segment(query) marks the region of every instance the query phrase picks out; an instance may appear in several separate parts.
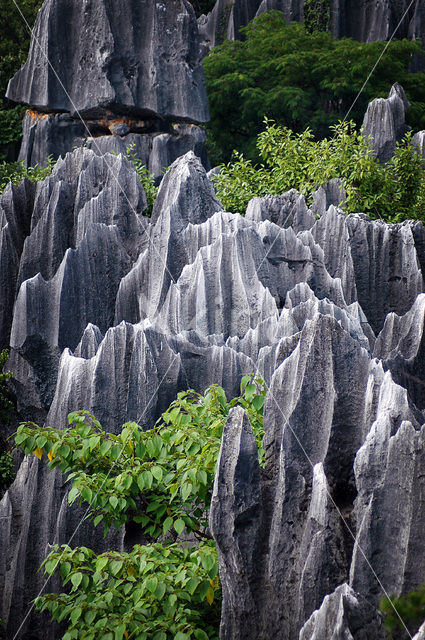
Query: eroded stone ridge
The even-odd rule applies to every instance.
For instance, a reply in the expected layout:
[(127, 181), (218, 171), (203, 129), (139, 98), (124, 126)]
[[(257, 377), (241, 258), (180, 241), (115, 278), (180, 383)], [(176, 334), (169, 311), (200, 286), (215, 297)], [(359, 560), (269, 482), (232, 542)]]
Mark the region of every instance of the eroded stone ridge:
[[(0, 199), (0, 249), (3, 341), (12, 346), (10, 362), (22, 414), (54, 426), (64, 425), (68, 411), (84, 408), (93, 412), (107, 431), (116, 432), (127, 419), (149, 427), (182, 389), (194, 388), (202, 392), (212, 382), (223, 386), (229, 399), (238, 393), (241, 376), (254, 372), (264, 377), (269, 388), (264, 409), (265, 468), (260, 468), (252, 429), (242, 408), (232, 410), (224, 432), (211, 509), (211, 528), (218, 546), (223, 594), (222, 640), (321, 640), (325, 639), (384, 640), (377, 604), (384, 590), (397, 594), (418, 586), (425, 576), (423, 476), (425, 461), (425, 371), (423, 367), (425, 230), (421, 222), (387, 225), (359, 213), (346, 217), (336, 205), (340, 185), (324, 188), (310, 211), (302, 195), (293, 190), (280, 196), (253, 199), (244, 217), (224, 211), (200, 161), (191, 152), (175, 161), (163, 180), (151, 220), (145, 217), (146, 198), (133, 166), (121, 156), (99, 156), (87, 148), (65, 155), (45, 182), (9, 187)], [(41, 588), (42, 576), (36, 572), (50, 544), (66, 541), (78, 522), (79, 511), (67, 509), (63, 477), (28, 459), (22, 462), (16, 479), (0, 503), (0, 531), (3, 552), (0, 567), (1, 612), (9, 637), (13, 637), (29, 602)], [(125, 531), (103, 542), (87, 523), (73, 542), (97, 548), (123, 548)], [(55, 640), (55, 631), (31, 615), (22, 637)]]

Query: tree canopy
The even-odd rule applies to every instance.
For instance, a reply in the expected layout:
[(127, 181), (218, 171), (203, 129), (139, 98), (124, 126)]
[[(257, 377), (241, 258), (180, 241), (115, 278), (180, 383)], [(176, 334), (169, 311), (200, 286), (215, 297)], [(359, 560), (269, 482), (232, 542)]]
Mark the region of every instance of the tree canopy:
[[(272, 11), (258, 17), (242, 30), (243, 41), (228, 41), (213, 49), (204, 62), (212, 121), (208, 125), (210, 140), (210, 151), (213, 164), (230, 161), (233, 150), (237, 149), (251, 159), (257, 159), (256, 136), (261, 131), (264, 115), (295, 132), (303, 132), (308, 126), (320, 139), (329, 133), (329, 128), (345, 116), (386, 44), (382, 42), (362, 43), (346, 38), (337, 40), (327, 31), (315, 30), (310, 34), (300, 22), (287, 24), (281, 12)], [(386, 97), (394, 81), (402, 84), (413, 104), (411, 112), (419, 129), (424, 120), (425, 108), (425, 73), (413, 74), (408, 71), (412, 56), (422, 51), (421, 43), (401, 40), (391, 43), (350, 114), (350, 118), (361, 124), (368, 102), (375, 97)]]

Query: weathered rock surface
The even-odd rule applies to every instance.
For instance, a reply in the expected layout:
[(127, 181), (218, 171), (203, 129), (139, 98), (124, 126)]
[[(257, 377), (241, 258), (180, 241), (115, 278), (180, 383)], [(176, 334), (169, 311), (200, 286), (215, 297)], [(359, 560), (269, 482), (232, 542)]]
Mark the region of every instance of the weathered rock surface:
[(38, 14), (34, 30), (34, 37), (27, 62), (9, 83), (7, 95), (11, 100), (31, 105), (41, 112), (67, 112), (74, 115), (78, 112), (85, 116), (102, 114), (106, 108), (119, 113), (130, 113), (144, 117), (158, 117), (176, 121), (205, 122), (209, 118), (200, 56), (195, 15), (190, 3), (185, 0), (171, 0), (166, 4), (159, 2), (125, 0), (118, 5), (110, 0), (97, 0), (89, 4), (76, 3), (71, 0), (46, 0)]
[(19, 157), (26, 165), (45, 164), (49, 155), (56, 159), (77, 147), (87, 145), (99, 154), (124, 151), (133, 142), (134, 153), (160, 182), (162, 170), (183, 154), (193, 149), (209, 170), (205, 144), (205, 132), (194, 125), (208, 121), (209, 116), (198, 30), (193, 8), (187, 0), (171, 0), (165, 3), (146, 0), (126, 0), (118, 5), (112, 0), (94, 0), (86, 5), (71, 0), (46, 0), (38, 14), (28, 59), (24, 66), (10, 81), (7, 95), (11, 100), (31, 105), (23, 121), (23, 139)]
[[(397, 27), (397, 38), (423, 39), (425, 31), (425, 9), (422, 0), (416, 0), (411, 4), (410, 0), (401, 0), (397, 2), (390, 0), (364, 0), (354, 3), (349, 0), (331, 0), (329, 10), (329, 26), (335, 38), (348, 37), (364, 42), (390, 39)], [(244, 4), (235, 0), (217, 0), (215, 7), (208, 16), (198, 20), (204, 40), (204, 45), (207, 49), (221, 42), (226, 38), (233, 39), (238, 37), (238, 30), (254, 17), (270, 10), (282, 11), (288, 22), (292, 21), (303, 22), (305, 17), (305, 0), (258, 0), (246, 3), (247, 9), (241, 13), (238, 6)], [(414, 65), (423, 69), (423, 61), (415, 61)], [(257, 10), (252, 14), (256, 4)]]
[[(59, 161), (50, 177), (33, 187), (26, 183), (7, 190), (0, 200), (1, 316), (5, 344), (12, 346), (10, 364), (22, 414), (55, 426), (64, 425), (68, 411), (84, 408), (95, 413), (106, 430), (116, 432), (130, 418), (148, 428), (182, 388), (203, 391), (209, 384), (222, 384), (229, 398), (237, 395), (242, 375), (256, 371), (270, 385), (264, 409), (265, 466), (261, 469), (252, 430), (243, 409), (234, 408), (225, 427), (211, 510), (211, 528), (218, 545), (224, 601), (221, 628), (222, 640), (322, 640), (326, 639), (379, 640), (384, 637), (377, 606), (384, 589), (397, 594), (418, 586), (425, 576), (425, 557), (423, 552), (425, 440), (424, 301), (425, 230), (421, 222), (386, 225), (358, 213), (347, 217), (323, 195), (318, 220), (295, 190), (279, 196), (253, 199), (245, 216), (224, 212), (201, 163), (191, 151), (174, 162), (162, 182), (150, 221), (143, 216), (147, 201), (133, 166), (124, 158), (80, 148)], [(0, 567), (1, 614), (12, 638), (43, 581), (37, 569), (51, 543), (68, 541), (81, 513), (67, 508), (63, 476), (50, 473), (36, 461), (24, 460), (15, 481), (0, 502), (0, 532), (3, 552)], [(123, 548), (124, 531), (103, 543), (87, 522), (72, 542), (99, 548)], [(21, 636), (25, 640), (55, 640), (55, 630), (31, 614)]]
[(394, 154), (396, 147), (396, 143), (402, 139), (405, 134), (409, 129), (405, 122), (405, 111), (410, 107), (403, 89), (399, 84), (395, 84), (392, 88), (387, 99), (382, 98), (378, 98), (372, 101), (369, 105), (363, 121), (363, 135), (370, 143), (373, 149), (375, 156), (382, 162), (387, 162)]

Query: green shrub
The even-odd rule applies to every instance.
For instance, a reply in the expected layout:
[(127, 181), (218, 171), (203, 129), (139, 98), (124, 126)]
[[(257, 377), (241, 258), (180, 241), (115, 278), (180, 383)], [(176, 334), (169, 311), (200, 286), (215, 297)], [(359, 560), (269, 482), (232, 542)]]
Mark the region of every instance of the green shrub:
[(303, 193), (310, 205), (312, 193), (320, 186), (333, 178), (341, 178), (347, 193), (347, 199), (342, 205), (347, 213), (364, 212), (374, 218), (381, 218), (388, 222), (398, 222), (408, 218), (424, 219), (425, 191), (424, 162), (416, 146), (411, 144), (411, 133), (407, 134), (403, 142), (398, 145), (394, 156), (385, 166), (374, 158), (370, 146), (356, 129), (354, 123), (342, 123), (332, 128), (334, 134), (333, 138), (316, 141), (310, 129), (297, 134), (266, 119), (266, 129), (258, 136), (257, 147), (264, 164), (256, 165), (237, 153), (235, 162), (223, 166), (221, 173), (213, 178), (217, 194), (223, 205), (229, 211), (243, 213), (250, 199), (255, 196), (280, 195), (293, 187)]
[[(381, 609), (385, 615), (385, 627), (388, 633), (389, 637), (399, 640), (408, 636), (399, 618), (401, 618), (412, 636), (417, 632), (419, 627), (425, 622), (425, 583), (418, 590), (410, 592), (398, 598), (394, 597), (390, 599), (384, 598), (381, 602)], [(394, 611), (394, 607), (397, 610), (398, 614)]]
[[(32, 423), (21, 424), (15, 436), (15, 442), (27, 454), (34, 453), (40, 460), (46, 453), (51, 469), (58, 467), (73, 483), (68, 497), (69, 503), (87, 501), (91, 507), (90, 515), (96, 527), (102, 520), (106, 531), (111, 525), (118, 528), (131, 520), (151, 545), (137, 546), (128, 554), (110, 552), (97, 556), (89, 549), (55, 548), (44, 562), (45, 572), (52, 576), (59, 566), (63, 584), (72, 586), (70, 593), (48, 594), (37, 600), (37, 609), (47, 609), (57, 621), (67, 621), (68, 629), (63, 639), (132, 638), (162, 640), (214, 640), (218, 638), (219, 607), (220, 592), (216, 552), (208, 528), (208, 513), (214, 476), (224, 425), (231, 407), (241, 404), (247, 412), (259, 445), (260, 461), (263, 457), (261, 442), (263, 433), (262, 418), (265, 390), (263, 380), (245, 376), (241, 382), (241, 395), (228, 403), (223, 389), (214, 385), (201, 394), (191, 391), (181, 393), (152, 429), (144, 432), (136, 423), (126, 423), (119, 435), (104, 433), (96, 419), (85, 411), (69, 414), (70, 427), (64, 430), (38, 427)], [(190, 535), (192, 541), (188, 545), (181, 541), (182, 534)], [(161, 536), (163, 544), (156, 542)]]
[(0, 163), (0, 193), (2, 193), (10, 182), (15, 185), (17, 185), (25, 178), (35, 182), (41, 181), (50, 175), (55, 164), (55, 162), (51, 156), (48, 157), (46, 167), (42, 167), (38, 165), (27, 167), (26, 168), (22, 162), (16, 162), (10, 163), (4, 162)]
[(12, 483), (15, 477), (14, 462), (13, 457), (9, 451), (2, 451), (0, 454), (0, 493), (7, 489)]
[(329, 29), (330, 23), (330, 0), (305, 0), (304, 5), (304, 22), (307, 32), (312, 33), (316, 31), (325, 31)]
[(150, 217), (152, 215), (153, 205), (157, 196), (158, 190), (158, 186), (156, 188), (154, 176), (145, 166), (139, 158), (137, 157), (135, 149), (135, 143), (133, 143), (126, 148), (126, 158), (133, 164), (139, 179), (143, 186), (147, 199), (148, 207), (144, 214)]
[[(310, 34), (302, 23), (287, 24), (281, 11), (262, 14), (242, 30), (244, 41), (226, 42), (213, 49), (204, 61), (211, 116), (208, 141), (213, 141), (213, 164), (229, 161), (235, 148), (254, 161), (259, 161), (255, 138), (261, 130), (264, 116), (299, 134), (309, 126), (318, 138), (329, 136), (329, 127), (343, 119), (385, 46), (382, 42), (362, 43), (346, 38), (335, 40), (330, 32), (314, 28)], [(386, 97), (392, 85), (396, 81), (403, 85), (412, 104), (410, 124), (417, 130), (425, 119), (425, 73), (412, 74), (408, 71), (412, 55), (424, 52), (418, 42), (403, 40), (391, 42), (375, 72), (362, 92), (351, 113), (351, 118), (360, 126), (369, 100), (378, 97)], [(315, 22), (318, 14), (314, 14), (327, 0), (310, 0), (309, 5)]]

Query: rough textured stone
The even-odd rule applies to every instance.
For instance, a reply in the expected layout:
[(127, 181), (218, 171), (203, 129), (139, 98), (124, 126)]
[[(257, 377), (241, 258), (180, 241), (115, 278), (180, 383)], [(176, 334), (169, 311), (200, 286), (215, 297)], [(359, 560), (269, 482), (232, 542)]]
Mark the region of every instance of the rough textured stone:
[(385, 638), (382, 622), (374, 609), (365, 599), (358, 596), (346, 583), (336, 589), (331, 595), (326, 596), (320, 609), (315, 611), (303, 627), (300, 633), (299, 640), (354, 640), (366, 640), (374, 638), (377, 640)]
[(409, 128), (405, 123), (405, 110), (410, 107), (403, 89), (399, 84), (395, 84), (392, 88), (387, 99), (382, 98), (378, 98), (372, 101), (369, 105), (363, 121), (363, 135), (370, 143), (373, 149), (374, 155), (383, 163), (387, 162), (394, 154), (396, 147), (396, 143), (401, 140)]
[[(354, 3), (350, 0), (330, 0), (330, 29), (335, 38), (348, 37), (365, 42), (381, 40), (388, 40), (394, 33), (397, 27), (397, 37), (423, 40), (425, 31), (425, 9), (421, 0), (415, 0), (411, 5), (410, 0), (401, 0), (397, 2), (390, 0), (360, 0)], [(204, 37), (204, 45), (206, 49), (222, 41), (224, 37), (231, 38), (237, 37), (239, 27), (246, 25), (248, 20), (253, 16), (249, 10), (242, 13), (232, 10), (232, 0), (217, 0), (215, 7), (209, 15), (198, 20), (201, 33)], [(254, 8), (257, 3), (256, 16), (270, 10), (282, 11), (287, 21), (294, 21), (303, 22), (305, 15), (305, 0), (261, 0), (254, 3), (246, 3), (249, 9)], [(423, 69), (423, 60), (413, 60), (413, 68)], [(235, 29), (235, 14), (238, 18), (237, 29)], [(240, 3), (236, 0), (234, 4), (236, 9)]]
[[(264, 409), (265, 467), (260, 470), (254, 437), (243, 409), (234, 408), (225, 427), (211, 511), (211, 527), (218, 545), (223, 593), (222, 638), (232, 640), (322, 640), (326, 639), (381, 640), (381, 621), (376, 607), (384, 589), (397, 594), (418, 586), (425, 574), (423, 547), (425, 438), (423, 349), (425, 229), (418, 221), (389, 226), (358, 214), (347, 217), (324, 197), (320, 219), (316, 219), (295, 190), (277, 197), (253, 199), (245, 217), (223, 211), (202, 163), (191, 152), (175, 161), (163, 180), (150, 222), (142, 215), (147, 201), (131, 164), (123, 158), (79, 148), (58, 162), (51, 176), (33, 188), (26, 183), (7, 190), (0, 200), (0, 265), (13, 265), (2, 277), (4, 326), (12, 326), (12, 349), (8, 366), (13, 372), (21, 412), (54, 427), (64, 425), (68, 411), (84, 408), (96, 414), (105, 429), (116, 433), (129, 418), (148, 428), (182, 389), (193, 388), (201, 392), (213, 382), (223, 386), (229, 399), (237, 395), (242, 375), (257, 372), (269, 385)], [(5, 620), (7, 637), (13, 637), (29, 601), (39, 592), (41, 575), (35, 572), (51, 544), (68, 540), (82, 512), (67, 509), (64, 478), (27, 459), (0, 504), (0, 532), (3, 552), (0, 567), (1, 617)], [(87, 522), (73, 542), (99, 548), (128, 548), (125, 530), (104, 544)], [(22, 640), (55, 640), (57, 632), (31, 614)]]
[(130, 113), (141, 116), (155, 116), (177, 121), (204, 122), (208, 120), (207, 102), (199, 48), (195, 15), (190, 3), (185, 0), (171, 0), (166, 3), (143, 0), (125, 0), (118, 5), (110, 0), (95, 0), (88, 4), (76, 3), (70, 0), (46, 0), (37, 16), (28, 61), (9, 83), (7, 95), (9, 99), (31, 105), (39, 111), (81, 113), (86, 116), (101, 114), (108, 108), (119, 113)]

